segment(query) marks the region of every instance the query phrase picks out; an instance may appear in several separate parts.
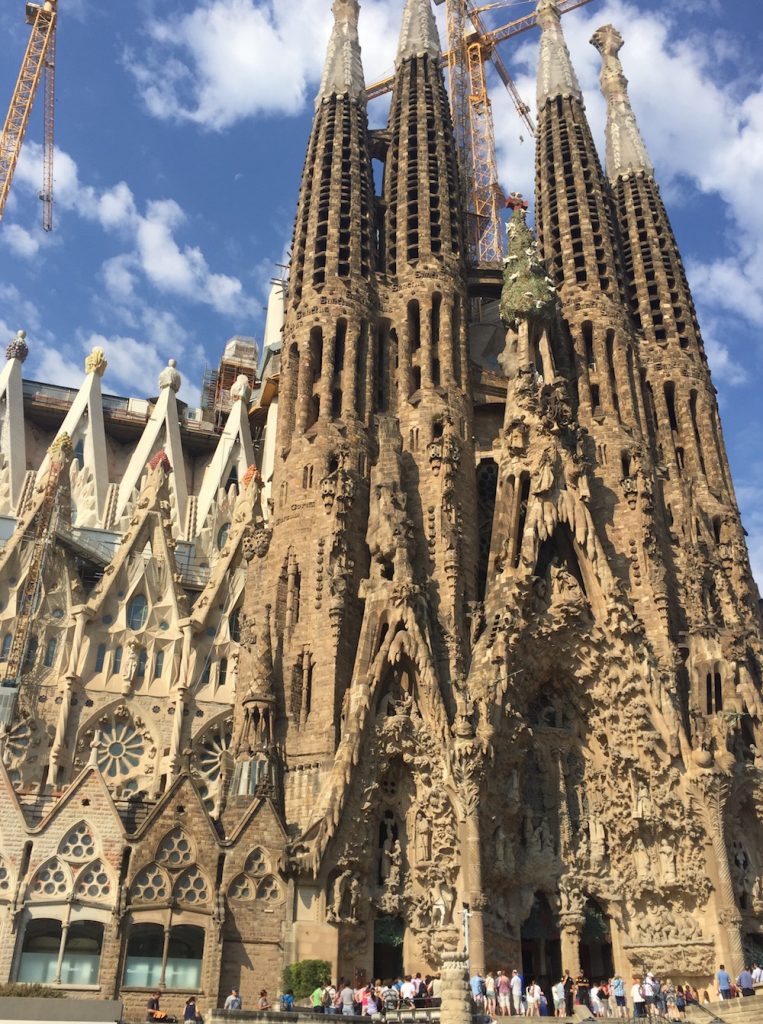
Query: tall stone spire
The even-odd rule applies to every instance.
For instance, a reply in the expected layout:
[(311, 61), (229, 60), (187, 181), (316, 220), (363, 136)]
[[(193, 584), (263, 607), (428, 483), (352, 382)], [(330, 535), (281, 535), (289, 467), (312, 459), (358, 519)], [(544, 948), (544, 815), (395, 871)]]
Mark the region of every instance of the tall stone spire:
[(600, 80), (602, 91), (607, 102), (608, 114), (606, 138), (606, 169), (610, 179), (615, 180), (620, 174), (640, 171), (653, 174), (653, 167), (631, 106), (628, 94), (628, 82), (618, 55), (624, 44), (623, 36), (611, 25), (606, 25), (597, 30), (591, 40), (592, 45), (601, 53), (603, 62)]
[(327, 55), (320, 87), (316, 99), (316, 108), (327, 98), (333, 95), (345, 95), (365, 105), (365, 86), (358, 33), (359, 0), (334, 0), (333, 6), (334, 24), (327, 51)]
[(436, 60), (441, 54), (441, 45), (438, 31), (431, 5), (431, 0), (407, 0), (404, 12), (396, 62), (396, 67), (406, 58), (428, 55)]
[(582, 93), (563, 34), (557, 0), (539, 0), (536, 13), (542, 31), (537, 86), (537, 104), (539, 113), (547, 101), (558, 96), (571, 96), (582, 102)]

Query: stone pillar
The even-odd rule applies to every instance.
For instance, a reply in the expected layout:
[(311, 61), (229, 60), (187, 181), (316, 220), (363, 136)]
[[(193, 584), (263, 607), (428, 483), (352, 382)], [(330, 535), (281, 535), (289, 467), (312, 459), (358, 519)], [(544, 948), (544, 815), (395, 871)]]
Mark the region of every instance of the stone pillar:
[(467, 958), (463, 954), (455, 953), (443, 953), (441, 974), (442, 980), (442, 1001), (440, 1013), (441, 1024), (472, 1024), (472, 1000), (469, 982), (469, 971)]
[(562, 914), (560, 920), (562, 970), (568, 970), (574, 978), (581, 972), (580, 957), (580, 937), (584, 921), (583, 915), (575, 914)]

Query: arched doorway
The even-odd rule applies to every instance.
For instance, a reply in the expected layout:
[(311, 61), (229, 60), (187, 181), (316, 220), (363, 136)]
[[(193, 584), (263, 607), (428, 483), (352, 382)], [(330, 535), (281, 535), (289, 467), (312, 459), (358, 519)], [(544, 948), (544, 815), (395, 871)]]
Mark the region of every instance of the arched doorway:
[(403, 971), (403, 950), (405, 930), (404, 920), (398, 916), (382, 914), (377, 917), (374, 923), (374, 937), (373, 978), (378, 978), (384, 980), (402, 977)]
[(598, 902), (594, 898), (589, 898), (584, 909), (585, 918), (580, 940), (580, 956), (581, 968), (590, 982), (607, 980), (614, 974), (610, 920)]
[(551, 987), (561, 976), (561, 949), (559, 929), (555, 916), (552, 912), (545, 893), (537, 891), (529, 917), (521, 927), (522, 968), (526, 985), (534, 980), (541, 986), (551, 1007), (553, 1007)]

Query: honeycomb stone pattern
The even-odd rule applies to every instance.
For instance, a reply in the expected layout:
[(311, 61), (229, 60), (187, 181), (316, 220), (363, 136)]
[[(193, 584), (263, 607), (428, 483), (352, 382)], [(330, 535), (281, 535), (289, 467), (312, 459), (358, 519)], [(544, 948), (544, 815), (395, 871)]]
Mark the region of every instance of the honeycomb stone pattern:
[(156, 861), (171, 870), (177, 870), (193, 862), (193, 849), (190, 841), (183, 830), (177, 827), (166, 835), (159, 846), (156, 856)]
[(134, 880), (130, 892), (131, 901), (138, 903), (152, 903), (167, 900), (170, 893), (170, 889), (167, 877), (160, 867), (156, 864), (150, 864), (139, 873)]
[(112, 895), (112, 888), (109, 874), (104, 864), (100, 861), (96, 861), (82, 872), (78, 880), (76, 891), (77, 896), (82, 899), (93, 900), (106, 900)]
[(59, 852), (61, 857), (70, 862), (77, 863), (85, 863), (96, 855), (96, 844), (93, 834), (93, 830), (83, 821), (70, 831), (62, 842)]

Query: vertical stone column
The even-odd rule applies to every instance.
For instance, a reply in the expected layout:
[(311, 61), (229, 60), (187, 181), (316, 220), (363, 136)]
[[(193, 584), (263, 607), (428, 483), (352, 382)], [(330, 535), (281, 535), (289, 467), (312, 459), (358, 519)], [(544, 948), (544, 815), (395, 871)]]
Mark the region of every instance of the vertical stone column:
[(442, 967), (442, 1001), (440, 1013), (441, 1024), (471, 1024), (472, 1018), (472, 1000), (469, 982), (469, 971), (467, 958), (463, 954), (455, 953), (444, 953)]
[(562, 968), (569, 971), (574, 978), (581, 972), (580, 957), (580, 937), (584, 921), (583, 916), (576, 913), (563, 913), (560, 918), (561, 948)]

